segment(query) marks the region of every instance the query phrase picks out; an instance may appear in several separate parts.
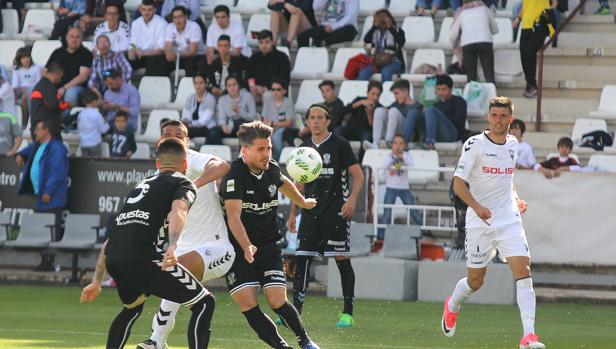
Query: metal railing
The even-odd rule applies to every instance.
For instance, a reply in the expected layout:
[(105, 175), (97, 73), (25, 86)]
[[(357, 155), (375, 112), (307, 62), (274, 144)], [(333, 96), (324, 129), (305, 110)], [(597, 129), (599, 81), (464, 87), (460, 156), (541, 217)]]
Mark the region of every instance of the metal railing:
[(541, 131), (542, 121), (542, 98), (543, 76), (544, 52), (552, 43), (558, 36), (558, 35), (569, 23), (572, 19), (580, 10), (586, 4), (587, 0), (580, 0), (579, 4), (574, 8), (563, 22), (559, 24), (555, 31), (554, 35), (548, 39), (540, 49), (539, 52), (537, 78), (537, 95), (536, 112), (535, 131)]

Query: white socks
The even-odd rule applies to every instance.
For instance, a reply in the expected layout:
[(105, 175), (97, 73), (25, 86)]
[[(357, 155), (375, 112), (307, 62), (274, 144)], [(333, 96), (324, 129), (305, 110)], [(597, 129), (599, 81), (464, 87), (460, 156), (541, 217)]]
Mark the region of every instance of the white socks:
[(448, 304), (448, 308), (450, 312), (458, 313), (460, 306), (474, 291), (468, 284), (466, 277), (458, 281), (455, 288), (451, 298)]
[(535, 313), (536, 305), (536, 299), (531, 276), (516, 281), (517, 291), (517, 301), (521, 316), (523, 328), (524, 336), (534, 332)]
[(179, 309), (181, 305), (167, 300), (162, 299), (159, 310), (153, 319), (152, 324), (152, 332), (150, 339), (156, 342), (158, 347), (166, 342), (167, 337), (172, 330), (174, 326), (176, 316)]

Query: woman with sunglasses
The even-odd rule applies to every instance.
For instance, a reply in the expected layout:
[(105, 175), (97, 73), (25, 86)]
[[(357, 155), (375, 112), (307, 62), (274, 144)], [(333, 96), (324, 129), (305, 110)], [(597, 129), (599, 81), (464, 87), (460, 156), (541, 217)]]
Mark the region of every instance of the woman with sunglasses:
[(264, 98), (262, 113), (263, 122), (268, 125), (274, 128), (274, 132), (272, 136), (273, 154), (273, 159), (278, 160), (284, 144), (284, 130), (294, 128), (295, 112), (293, 103), (290, 98), (286, 96), (287, 90), (287, 85), (282, 78), (274, 77), (271, 81), (270, 88), (271, 94), (265, 95)]

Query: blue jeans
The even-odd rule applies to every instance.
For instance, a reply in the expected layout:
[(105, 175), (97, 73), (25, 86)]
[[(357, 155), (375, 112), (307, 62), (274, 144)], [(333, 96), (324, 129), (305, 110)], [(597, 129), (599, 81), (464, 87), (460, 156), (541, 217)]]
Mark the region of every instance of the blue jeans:
[(413, 140), (413, 136), (417, 125), (419, 123), (423, 125), (425, 122), (425, 116), (423, 112), (418, 108), (413, 108), (407, 112), (404, 122), (403, 127), (403, 134), (406, 142), (410, 142)]
[[(410, 190), (411, 189), (404, 189), (386, 188), (384, 200), (384, 204), (394, 204), (397, 198), (399, 197), (405, 205), (415, 205), (415, 200)], [(392, 208), (385, 208), (383, 216), (379, 220), (379, 224), (392, 224), (391, 221)], [(410, 212), (412, 218), (417, 225), (422, 225), (422, 217), (418, 210), (411, 209)], [(377, 240), (383, 240), (385, 228), (379, 228), (377, 234)]]
[[(389, 64), (382, 67), (380, 71), (381, 77), (383, 82), (391, 81), (393, 79), (393, 75), (401, 73), (403, 70), (403, 66), (398, 60), (394, 60)], [(379, 70), (373, 65), (364, 68), (359, 72), (357, 80), (361, 80), (368, 81), (373, 74)]]
[(446, 115), (437, 108), (433, 107), (429, 107), (424, 110), (426, 125), (426, 143), (433, 144), (438, 141), (447, 142), (453, 142), (459, 139), (457, 128), (455, 126)]
[(271, 138), (272, 139), (273, 155), (273, 159), (277, 161), (278, 161), (283, 147), (284, 147), (284, 139), (283, 135), (286, 128), (278, 128), (276, 129), (275, 129)]
[[(433, 5), (441, 9), (443, 5), (443, 0), (417, 0), (416, 3), (417, 7), (427, 8)], [(460, 5), (460, 0), (449, 0), (449, 4), (453, 11), (455, 11)]]

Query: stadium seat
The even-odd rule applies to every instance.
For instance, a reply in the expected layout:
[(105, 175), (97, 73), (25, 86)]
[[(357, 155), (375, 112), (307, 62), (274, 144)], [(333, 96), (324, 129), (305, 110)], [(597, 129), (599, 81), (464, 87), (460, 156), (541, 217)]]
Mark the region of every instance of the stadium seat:
[(425, 78), (429, 76), (428, 74), (414, 74), (415, 70), (421, 65), (425, 63), (438, 67), (440, 65), (444, 69), (446, 68), (445, 61), (445, 52), (441, 49), (417, 49), (414, 54), (412, 60), (411, 67), (408, 74), (402, 74), (401, 78), (406, 79), (412, 82), (424, 82)]
[[(437, 150), (409, 150), (415, 167), (422, 168), (439, 168), (439, 156)], [(411, 170), (408, 172), (410, 184), (423, 185), (430, 183), (438, 182), (439, 178), (439, 171)]]
[(289, 60), (291, 60), (291, 56), (289, 48), (285, 46), (276, 46), (276, 48), (277, 50), (282, 52), (286, 54), (289, 58)]
[(129, 12), (132, 13), (136, 12), (138, 10), (141, 3), (141, 1), (139, 0), (126, 0), (124, 3), (124, 9)]
[(186, 100), (190, 95), (195, 93), (193, 85), (192, 77), (184, 77), (180, 80), (179, 84), (174, 101), (170, 103), (166, 104), (165, 108), (170, 109), (180, 110), (181, 111)]
[(370, 223), (359, 223), (351, 222), (350, 227), (350, 256), (353, 257), (367, 256), (370, 254), (371, 246), (371, 241), (370, 237), (375, 235), (374, 225)]
[(236, 5), (231, 9), (235, 12), (242, 14), (254, 14), (269, 11), (267, 7), (268, 3), (268, 0), (238, 0)]
[(496, 11), (496, 15), (499, 17), (502, 17), (511, 18), (513, 10), (513, 7), (516, 2), (517, 1), (507, 1), (505, 9)]
[[(392, 91), (390, 91), (392, 84), (393, 86), (393, 81), (388, 81), (383, 84), (383, 91), (379, 99), (380, 104), (386, 107), (388, 107), (393, 103), (395, 102), (395, 98)], [(409, 92), (412, 98), (413, 95), (413, 90), (412, 85), (410, 85), (410, 90)]]
[(2, 22), (3, 24), (2, 29), (2, 33), (0, 33), (0, 39), (7, 39), (11, 38), (19, 32), (19, 20), (17, 11), (14, 9), (2, 9)]
[(374, 14), (377, 10), (381, 9), (386, 7), (386, 1), (382, 0), (359, 0), (359, 15), (362, 16), (366, 16)]
[(143, 76), (139, 85), (139, 92), (141, 99), (141, 109), (154, 109), (163, 107), (169, 103), (171, 99), (171, 83), (168, 77), (150, 76)]
[(616, 172), (616, 155), (592, 154), (589, 159), (588, 166), (596, 168), (598, 171), (611, 172)]
[(435, 31), (433, 19), (429, 16), (409, 16), (404, 19), (402, 26), (406, 36), (405, 48), (420, 48), (429, 46), (430, 44), (434, 42)]
[[(387, 157), (391, 155), (391, 150), (387, 149), (367, 149), (362, 160), (362, 166), (367, 166), (371, 168), (373, 177), (374, 178), (376, 171), (380, 168)], [(385, 179), (385, 173), (381, 170), (378, 175), (379, 183), (384, 183)]]
[(575, 120), (571, 135), (571, 139), (575, 142), (581, 139), (584, 134), (594, 131), (598, 130), (607, 131), (607, 124), (606, 120), (602, 119), (595, 119), (579, 118)]
[[(254, 13), (250, 18), (247, 27), (246, 38), (247, 36), (247, 43), (252, 46), (258, 46), (258, 42), (257, 38), (252, 35), (253, 31), (256, 34), (262, 30), (270, 28), (271, 14)], [(250, 1), (256, 1), (255, 0)]]
[(430, 47), (442, 49), (452, 50), (453, 48), (451, 44), (449, 36), (450, 36), (451, 28), (454, 18), (452, 17), (446, 17), (442, 21), (437, 42), (430, 45)]
[(179, 120), (180, 118), (180, 113), (176, 110), (156, 109), (151, 111), (147, 121), (146, 129), (142, 135), (136, 135), (136, 140), (140, 142), (146, 142), (150, 144), (157, 142), (160, 138), (160, 122), (162, 119)]
[(53, 9), (32, 9), (27, 11), (21, 33), (15, 35), (16, 38), (30, 40), (37, 40), (44, 39), (50, 36), (55, 22), (55, 14)]
[(390, 0), (388, 8), (392, 15), (396, 17), (405, 17), (411, 15), (415, 10), (416, 0)]
[(338, 98), (346, 105), (351, 102), (357, 97), (363, 96), (364, 98), (367, 94), (367, 88), (369, 81), (344, 80), (340, 86), (338, 94)]
[[(469, 105), (467, 111), (467, 115), (471, 117), (482, 117), (486, 115), (488, 108), (488, 103), (489, 99), (497, 96), (496, 87), (493, 83), (472, 82), (481, 85), (485, 99), (482, 104), (482, 108), (478, 109), (470, 109), (473, 107)], [(463, 98), (468, 102), (469, 98), (471, 82), (470, 82), (465, 85), (463, 93)]]
[(280, 163), (278, 164), (286, 164), (286, 162), (291, 152), (297, 148), (295, 147), (284, 147), (281, 152), (278, 162)]
[(498, 26), (499, 32), (493, 35), (493, 45), (494, 49), (503, 48), (509, 48), (513, 43), (513, 30), (512, 23), (511, 19), (507, 18), (496, 18), (496, 22)]
[(27, 213), (21, 215), (21, 222), (19, 234), (16, 240), (5, 241), (5, 246), (18, 248), (43, 249), (48, 247), (51, 239), (55, 223), (55, 215), (51, 213)]
[(329, 80), (340, 81), (345, 80), (344, 73), (345, 69), (350, 58), (359, 54), (364, 54), (366, 51), (362, 48), (345, 47), (337, 50), (336, 51), (331, 71), (323, 74), (322, 77)]
[(44, 67), (46, 64), (53, 51), (62, 46), (61, 40), (38, 40), (33, 43), (32, 49), (32, 58), (34, 63)]
[(27, 2), (23, 5), (26, 10), (35, 9), (53, 9), (54, 4), (51, 2)]
[(144, 142), (139, 142), (135, 145), (137, 146), (135, 153), (131, 156), (131, 159), (151, 159), (151, 156), (149, 144)]
[(16, 53), (18, 49), (25, 46), (25, 42), (22, 40), (2, 40), (1, 42), (2, 50), (2, 54), (0, 54), (0, 64), (10, 70), (14, 69), (13, 68), (13, 62)]
[[(108, 143), (103, 141), (101, 144), (101, 158), (109, 158), (110, 156), (110, 150), (109, 145)], [(82, 156), (82, 152), (81, 147), (80, 145), (75, 152), (75, 156), (80, 157)], [(68, 143), (65, 142), (65, 146), (67, 147), (67, 150), (69, 150)], [(64, 137), (67, 133), (63, 133), (62, 136)], [(79, 139), (77, 133), (77, 140)], [(71, 133), (69, 134), (73, 134), (75, 133)]]
[(222, 160), (229, 161), (229, 162), (233, 160), (232, 157), (231, 149), (229, 146), (225, 145), (202, 145), (200, 148), (200, 152), (212, 155), (214, 155), (222, 159)]
[(4, 243), (4, 242), (8, 240), (9, 233), (11, 228), (12, 216), (11, 211), (6, 210), (0, 213), (0, 245), (1, 247)]
[(391, 224), (386, 227), (382, 252), (384, 257), (407, 259), (419, 259), (420, 253), (420, 248), (421, 228), (417, 225), (407, 225)]
[(364, 48), (365, 43), (364, 42), (364, 38), (368, 31), (369, 31), (373, 24), (373, 17), (374, 16), (370, 15), (366, 17), (365, 17), (362, 28), (361, 34), (357, 40), (352, 42), (352, 46), (355, 47)]
[(497, 82), (511, 82), (517, 78), (519, 78), (523, 72), (521, 63), (520, 54), (519, 50), (505, 49), (501, 50), (494, 50), (494, 58), (495, 66), (494, 68)]
[(295, 58), (295, 63), (290, 76), (294, 79), (318, 79), (324, 73), (329, 72), (329, 58), (327, 49), (322, 47), (318, 48), (306, 47), (300, 47)]
[(218, 5), (225, 5), (232, 9), (234, 5), (235, 1), (236, 0), (203, 0), (205, 1), (201, 1), (201, 11), (209, 14), (213, 13), (214, 8)]
[(318, 86), (323, 80), (303, 80), (300, 85), (295, 105), (295, 111), (299, 113), (304, 114), (307, 110), (312, 104), (322, 102), (323, 100), (321, 93)]
[(597, 110), (588, 112), (589, 117), (597, 118), (612, 119), (616, 118), (616, 85), (605, 85), (602, 90)]

